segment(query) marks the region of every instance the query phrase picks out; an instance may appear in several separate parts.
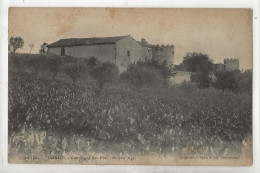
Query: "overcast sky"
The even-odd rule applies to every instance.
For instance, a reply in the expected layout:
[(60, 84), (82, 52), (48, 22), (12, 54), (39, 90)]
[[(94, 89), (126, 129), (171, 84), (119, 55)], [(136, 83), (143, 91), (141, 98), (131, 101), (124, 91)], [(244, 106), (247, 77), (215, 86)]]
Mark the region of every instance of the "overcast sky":
[(51, 43), (63, 38), (76, 38), (99, 37), (130, 35), (137, 40), (144, 38), (151, 44), (171, 44), (175, 45), (175, 51), (174, 60), (176, 65), (183, 61), (183, 56), (189, 52), (199, 52), (206, 53), (216, 63), (223, 63), (224, 58), (239, 58), (240, 62), (240, 69), (252, 69), (252, 17), (251, 10), (247, 9), (126, 9), (82, 8), (9, 8), (9, 38), (19, 36), (23, 38), (25, 43), (24, 47), (16, 52), (26, 53), (30, 52), (29, 44), (32, 43), (35, 45), (31, 53), (38, 53), (40, 46), (43, 42)]

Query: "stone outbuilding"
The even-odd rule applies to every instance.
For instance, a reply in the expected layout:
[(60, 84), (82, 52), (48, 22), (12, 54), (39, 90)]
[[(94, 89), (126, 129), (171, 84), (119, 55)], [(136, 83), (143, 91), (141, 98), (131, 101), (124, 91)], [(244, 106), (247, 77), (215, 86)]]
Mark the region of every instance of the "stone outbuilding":
[(166, 52), (161, 46), (158, 51), (158, 46), (148, 44), (143, 38), (141, 42), (139, 42), (134, 39), (129, 35), (124, 36), (106, 37), (81, 38), (62, 39), (58, 41), (48, 45), (48, 54), (52, 54), (64, 56), (70, 56), (82, 58), (87, 58), (94, 57), (103, 62), (110, 62), (117, 65), (120, 71), (126, 70), (127, 66), (132, 63), (138, 61), (143, 61), (155, 58), (155, 55), (158, 54), (157, 52), (165, 54), (167, 56), (170, 51), (170, 57), (164, 57), (163, 56), (164, 60), (172, 59), (172, 61), (168, 61), (171, 63), (173, 62), (173, 46), (168, 46), (164, 48), (167, 49), (167, 54), (163, 53)]

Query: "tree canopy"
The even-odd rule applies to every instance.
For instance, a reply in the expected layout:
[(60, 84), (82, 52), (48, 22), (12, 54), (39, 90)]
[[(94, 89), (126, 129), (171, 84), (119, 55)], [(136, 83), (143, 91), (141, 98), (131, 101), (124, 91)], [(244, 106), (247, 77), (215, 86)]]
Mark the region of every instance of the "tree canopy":
[(168, 61), (159, 62), (161, 61), (157, 60), (151, 59), (153, 60), (139, 61), (138, 61), (129, 65), (128, 69), (120, 75), (120, 78), (130, 85), (129, 86), (133, 89), (139, 89), (143, 87), (143, 86), (150, 87), (166, 86), (166, 88), (169, 84), (169, 80), (170, 78), (173, 74), (173, 67), (166, 62)]
[(9, 51), (15, 53), (18, 48), (22, 48), (24, 45), (24, 40), (20, 37), (11, 37), (9, 41), (9, 46), (8, 44)]
[(216, 79), (215, 83), (214, 81), (214, 86), (215, 88), (223, 90), (223, 91), (227, 89), (228, 90), (233, 91), (237, 91), (239, 88), (239, 84), (238, 75), (240, 74), (239, 70), (238, 72), (232, 71), (220, 71), (215, 73)]
[[(107, 83), (111, 82), (117, 77), (119, 73), (118, 69), (116, 65), (109, 62), (103, 62), (105, 63), (99, 62), (97, 64), (97, 60), (93, 58), (91, 58), (88, 64), (89, 64), (90, 68), (90, 75), (97, 83), (97, 87), (98, 85), (99, 89), (103, 89), (104, 85)], [(95, 62), (95, 64), (92, 63)]]
[(184, 56), (183, 62), (182, 62), (185, 67), (187, 71), (192, 72), (207, 72), (207, 73), (212, 71), (213, 69), (213, 61), (209, 58), (207, 54), (200, 53), (194, 52), (192, 53), (188, 53), (188, 54)]
[(40, 47), (39, 53), (42, 54), (46, 54), (47, 52), (48, 47), (47, 49), (48, 44), (46, 42), (45, 41)]

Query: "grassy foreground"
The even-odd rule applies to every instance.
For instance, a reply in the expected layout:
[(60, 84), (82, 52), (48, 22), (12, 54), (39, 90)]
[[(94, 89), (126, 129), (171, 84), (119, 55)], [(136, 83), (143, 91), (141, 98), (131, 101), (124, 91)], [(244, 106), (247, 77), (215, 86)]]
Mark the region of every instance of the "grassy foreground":
[(145, 154), (155, 153), (163, 155), (183, 155), (188, 154), (224, 155), (241, 154), (243, 145), (250, 145), (250, 138), (252, 130), (252, 97), (246, 93), (238, 93), (224, 92), (211, 88), (202, 90), (190, 85), (174, 86), (158, 90), (152, 89), (146, 89), (135, 91), (118, 87), (110, 87), (98, 92), (91, 87), (81, 86), (76, 87), (67, 82), (46, 78), (39, 79), (29, 73), (20, 74), (16, 73), (9, 73), (9, 98), (8, 102), (9, 140), (9, 155), (14, 156), (19, 153), (29, 155), (45, 154), (46, 156), (59, 155), (70, 155), (81, 156), (87, 153), (100, 153), (105, 151), (109, 153)]

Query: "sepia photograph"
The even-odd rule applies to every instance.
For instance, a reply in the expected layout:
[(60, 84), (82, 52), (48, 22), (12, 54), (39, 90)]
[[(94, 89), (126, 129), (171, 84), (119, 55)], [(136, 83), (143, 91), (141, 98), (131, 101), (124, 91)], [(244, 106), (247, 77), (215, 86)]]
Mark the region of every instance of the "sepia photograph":
[(9, 7), (8, 12), (8, 163), (13, 164), (73, 164), (96, 165), (141, 165), (214, 166), (251, 166), (253, 162), (253, 74), (253, 10), (248, 8), (108, 8), (71, 8)]

